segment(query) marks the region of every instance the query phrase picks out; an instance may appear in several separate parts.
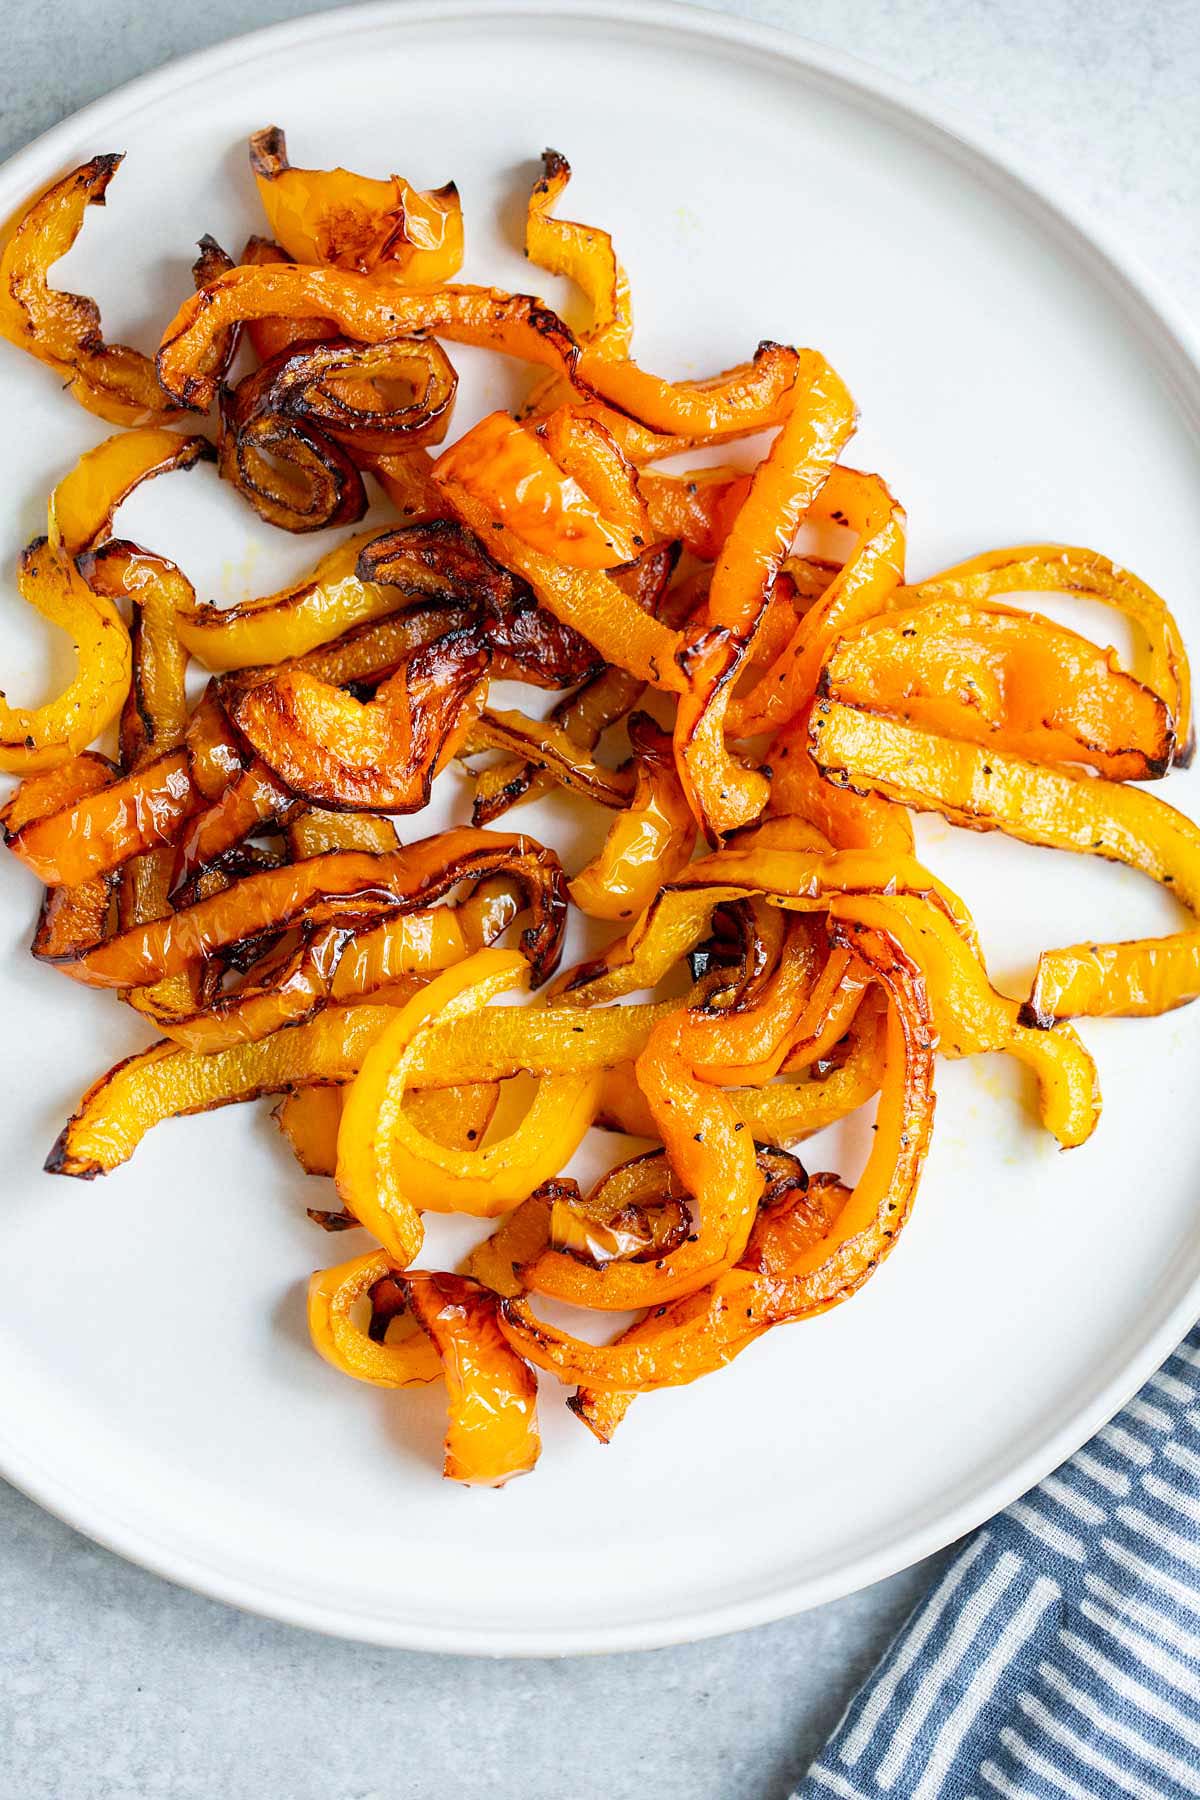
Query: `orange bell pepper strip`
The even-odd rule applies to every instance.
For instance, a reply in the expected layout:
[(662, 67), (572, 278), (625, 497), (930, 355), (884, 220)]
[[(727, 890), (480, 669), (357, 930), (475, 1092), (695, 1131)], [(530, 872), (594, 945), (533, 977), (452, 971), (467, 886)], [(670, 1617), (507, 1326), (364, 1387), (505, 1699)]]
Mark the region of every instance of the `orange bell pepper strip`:
[[(104, 936), (113, 892), (111, 875), (90, 876), (78, 884), (47, 889), (44, 893), (32, 947), (35, 957), (70, 954)], [(0, 814), (6, 833), (40, 817), (42, 808), (59, 811), (107, 782), (112, 770), (106, 759), (92, 753), (85, 753), (53, 771), (26, 779)]]
[(808, 512), (809, 520), (846, 526), (856, 534), (856, 547), (819, 600), (806, 611), (784, 651), (746, 694), (735, 697), (729, 711), (729, 728), (741, 736), (776, 730), (799, 713), (815, 694), (822, 666), (834, 642), (859, 623), (880, 611), (903, 578), (905, 543), (905, 514), (880, 478), (839, 466), (833, 472)]
[(549, 273), (571, 280), (585, 296), (591, 315), (579, 337), (596, 353), (618, 358), (628, 355), (634, 329), (629, 281), (617, 258), (610, 233), (595, 227), (553, 217), (554, 209), (571, 179), (570, 165), (560, 153), (547, 148), (542, 157), (542, 172), (531, 190), (526, 216), (525, 251), (529, 260)]
[(423, 194), (397, 175), (380, 181), (342, 169), (312, 170), (293, 167), (288, 161), (285, 134), (276, 126), (254, 132), (249, 141), (250, 161), (270, 229), (293, 262), (327, 264), (415, 287), (435, 287), (453, 278), (461, 266), (464, 243), (461, 203), (454, 183)]
[(565, 912), (564, 884), (558, 860), (531, 839), (458, 827), (388, 853), (337, 852), (245, 877), (229, 889), (180, 909), (172, 916), (120, 933), (82, 955), (55, 964), (88, 986), (144, 986), (234, 944), (295, 926), (366, 920), (429, 905), (460, 883), (502, 871), (513, 875), (527, 891), (534, 919), (520, 940), (536, 982), (545, 978), (557, 961)]
[(344, 928), (333, 924), (307, 935), (279, 969), (270, 970), (260, 982), (251, 976), (236, 989), (216, 996), (207, 1007), (190, 1015), (161, 1020), (161, 1029), (170, 1040), (191, 1051), (208, 1053), (259, 1040), (313, 1016), (330, 993), (333, 973), (349, 935)]
[(1085, 762), (1112, 780), (1148, 780), (1165, 774), (1175, 750), (1173, 722), (1162, 698), (1119, 668), (1113, 651), (1102, 651), (1078, 634), (1036, 614), (1022, 613), (990, 601), (986, 609), (952, 601), (935, 601), (922, 606), (887, 612), (834, 646), (819, 678), (822, 694), (860, 708), (894, 714), (926, 730), (1000, 748), (1043, 762)]
[[(297, 321), (285, 316), (271, 317), (267, 316), (248, 322), (245, 329), (255, 355), (261, 363), (302, 342), (326, 341), (340, 336), (334, 321), (309, 318)], [(239, 260), (239, 266), (260, 266), (266, 264), (289, 264), (295, 260), (277, 243), (256, 233), (248, 239)], [(214, 270), (208, 281), (198, 282), (196, 286), (208, 286), (219, 272)]]
[(643, 473), (638, 482), (648, 509), (652, 536), (657, 539), (678, 540), (694, 555), (708, 562), (716, 562), (749, 492), (753, 478), (751, 473), (719, 467), (695, 470), (680, 476)]
[[(828, 1235), (852, 1193), (836, 1176), (826, 1173), (813, 1176), (803, 1185), (796, 1181), (776, 1184), (781, 1190), (776, 1198), (764, 1199), (739, 1268), (786, 1277), (799, 1259)], [(631, 1392), (583, 1387), (567, 1401), (568, 1406), (601, 1443), (609, 1443), (637, 1395)], [(711, 1303), (710, 1293), (702, 1291), (664, 1309), (654, 1309), (622, 1335), (621, 1342), (657, 1340), (692, 1320), (703, 1318)], [(742, 1339), (739, 1348), (744, 1348), (755, 1339)]]
[(497, 1487), (534, 1467), (541, 1449), (536, 1417), (537, 1381), (531, 1369), (512, 1349), (496, 1323), (497, 1296), (463, 1275), (413, 1271), (398, 1280), (410, 1308), (440, 1354), (450, 1404), (444, 1467), (445, 1477), (465, 1483)]
[(681, 871), (691, 859), (697, 836), (696, 825), (675, 768), (670, 740), (642, 713), (629, 718), (629, 738), (635, 757), (636, 783), (629, 807), (619, 811), (598, 855), (568, 884), (572, 902), (591, 917), (620, 920), (634, 918), (648, 906), (663, 883)]
[(331, 995), (339, 1000), (374, 992), (413, 970), (428, 972), (448, 967), (492, 943), (511, 924), (521, 910), (522, 898), (515, 882), (504, 876), (481, 882), (472, 895), (457, 905), (442, 905), (390, 919), (368, 931), (357, 933), (346, 947), (332, 976)]
[(91, 299), (49, 287), (48, 269), (70, 250), (79, 234), (88, 205), (104, 205), (106, 190), (122, 159), (120, 155), (101, 155), (91, 159), (43, 191), (20, 215), (0, 254), (0, 334), (63, 376), (67, 389), (86, 410), (116, 425), (135, 426), (176, 416), (172, 403), (159, 386), (152, 361), (132, 348), (104, 343), (99, 310)]
[(71, 885), (119, 867), (133, 856), (173, 841), (196, 802), (185, 751), (170, 751), (101, 789), (27, 823), (14, 832), (5, 820), (7, 846), (18, 859), (47, 885)]
[(394, 511), (406, 524), (426, 523), (450, 516), (452, 510), (433, 478), (434, 460), (426, 448), (418, 447), (397, 452), (363, 456), (362, 464), (376, 479)]
[(344, 1374), (378, 1387), (397, 1388), (428, 1384), (442, 1377), (442, 1359), (430, 1338), (420, 1327), (399, 1341), (376, 1341), (355, 1320), (353, 1311), (374, 1286), (394, 1276), (396, 1266), (384, 1252), (375, 1250), (310, 1276), (307, 1299), (308, 1326), (314, 1347), (327, 1362)]
[(314, 1087), (297, 1089), (285, 1095), (272, 1111), (272, 1117), (288, 1143), (301, 1169), (310, 1175), (332, 1177), (336, 1164), (336, 1140), (341, 1118), (344, 1089), (338, 1086)]
[(523, 984), (529, 971), (523, 959), (513, 953), (486, 949), (438, 977), (402, 1009), (387, 1032), (369, 1052), (346, 1098), (338, 1141), (337, 1189), (347, 1207), (404, 1267), (411, 1263), (423, 1242), (420, 1210), (460, 1211), (488, 1217), (509, 1209), (571, 1156), (591, 1121), (598, 1084), (595, 1076), (553, 1078), (543, 1083), (528, 1115), (514, 1134), (482, 1149), (454, 1152), (423, 1135), (404, 1114), (401, 1103), (411, 1081), (414, 1045), (436, 1022), (480, 1009), (496, 995)]
[(303, 806), (289, 819), (285, 832), (289, 853), (293, 860), (301, 860), (333, 850), (350, 849), (377, 852), (394, 850), (400, 846), (393, 822), (381, 815), (326, 810)]
[(172, 891), (180, 890), (200, 871), (269, 822), (286, 816), (288, 809), (300, 805), (295, 796), (259, 758), (253, 758), (216, 799), (195, 814), (183, 829), (172, 867)]
[(447, 634), (415, 651), (369, 703), (297, 669), (284, 669), (249, 684), (229, 702), (229, 713), (240, 734), (291, 792), (318, 804), (395, 812), (415, 812), (427, 803), (433, 778), (456, 751), (484, 697), (491, 654), (475, 628)]
[(614, 771), (597, 762), (583, 747), (553, 720), (534, 720), (515, 710), (498, 711), (484, 710), (473, 727), (464, 755), (491, 748), (512, 749), (545, 770), (552, 780), (608, 808), (622, 809), (633, 800), (636, 782), (635, 771), (627, 765)]
[(1000, 596), (1013, 593), (1058, 592), (1081, 595), (1114, 607), (1138, 626), (1145, 640), (1147, 685), (1165, 701), (1174, 721), (1178, 760), (1187, 760), (1192, 739), (1191, 679), (1188, 658), (1178, 624), (1162, 598), (1130, 572), (1089, 549), (1050, 544), (1036, 544), (987, 552), (954, 566), (914, 586), (896, 588), (891, 603), (904, 608), (944, 599), (985, 606)]
[(709, 1303), (677, 1324), (664, 1315), (662, 1335), (625, 1337), (605, 1347), (587, 1343), (537, 1317), (523, 1299), (504, 1299), (498, 1308), (501, 1328), (519, 1355), (568, 1384), (627, 1392), (684, 1384), (721, 1366), (766, 1327), (814, 1315), (850, 1298), (892, 1250), (911, 1209), (930, 1138), (934, 1104), (934, 1030), (920, 975), (891, 940), (866, 930), (854, 936), (854, 954), (866, 962), (889, 995), (885, 1072), (870, 1155), (865, 1169), (829, 1232), (799, 1255), (786, 1276), (735, 1267), (724, 1271), (704, 1290)]
[(486, 543), (491, 556), (529, 583), (542, 606), (582, 634), (606, 660), (625, 668), (642, 682), (670, 691), (682, 692), (686, 679), (675, 658), (683, 643), (680, 633), (651, 616), (605, 570), (569, 568), (535, 548), (494, 517), (487, 506), (455, 481), (445, 480), (444, 490), (455, 511)]
[(128, 689), (131, 671), (130, 635), (112, 602), (90, 591), (71, 558), (53, 549), (46, 539), (37, 539), (23, 553), (18, 566), (18, 585), (22, 597), (52, 624), (71, 634), (79, 664), (77, 676), (53, 699), (35, 708), (13, 707), (0, 694), (0, 771), (25, 774), (50, 768), (77, 755), (118, 717)]
[(909, 858), (915, 853), (912, 826), (905, 809), (874, 793), (861, 793), (826, 781), (808, 749), (809, 717), (808, 708), (773, 741), (768, 753), (772, 770), (772, 784), (769, 810), (770, 816), (797, 816), (811, 823), (835, 848), (871, 850)]
[(111, 536), (114, 512), (144, 480), (173, 469), (187, 469), (214, 456), (212, 445), (204, 436), (184, 436), (163, 427), (147, 426), (113, 435), (85, 454), (51, 494), (48, 506), (48, 534), (51, 545), (76, 558)]
[(712, 840), (748, 823), (764, 809), (769, 789), (768, 777), (735, 763), (724, 746), (725, 723), (733, 682), (762, 621), (771, 588), (798, 529), (855, 425), (855, 406), (843, 383), (821, 356), (807, 351), (800, 360), (789, 418), (757, 471), (720, 553), (712, 580), (704, 623), (687, 635), (682, 659), (690, 682), (679, 703), (675, 728), (676, 757), (680, 776), (697, 820)]

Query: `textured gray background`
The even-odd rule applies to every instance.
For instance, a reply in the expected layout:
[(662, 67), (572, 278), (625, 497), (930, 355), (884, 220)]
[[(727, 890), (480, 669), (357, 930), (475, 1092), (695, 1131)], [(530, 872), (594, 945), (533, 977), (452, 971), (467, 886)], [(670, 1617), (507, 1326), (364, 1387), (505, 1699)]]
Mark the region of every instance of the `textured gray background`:
[[(782, 1800), (933, 1571), (929, 1563), (818, 1612), (735, 1637), (664, 1652), (540, 1663), (439, 1658), (352, 1646), (254, 1619), (176, 1589), (94, 1547), (0, 1483), (0, 1800), (444, 1800), (627, 1800)], [(1200, 309), (1200, 6), (1191, 0), (729, 0), (727, 10), (796, 30), (885, 67), (1031, 157), (1096, 213), (1197, 313)], [(175, 56), (257, 25), (320, 9), (328, 0), (210, 0), (184, 8), (143, 0), (48, 0), (35, 8), (4, 0), (2, 156), (86, 102)]]

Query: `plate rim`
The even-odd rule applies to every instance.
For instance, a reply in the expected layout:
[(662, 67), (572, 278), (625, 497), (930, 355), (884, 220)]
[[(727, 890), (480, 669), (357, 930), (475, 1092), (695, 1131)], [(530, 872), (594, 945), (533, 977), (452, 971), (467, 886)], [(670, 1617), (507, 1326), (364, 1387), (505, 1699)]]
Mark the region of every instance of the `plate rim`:
[[(371, 0), (272, 24), (177, 58), (108, 92), (43, 132), (0, 165), (0, 184), (31, 193), (66, 157), (81, 131), (104, 130), (112, 114), (126, 116), (185, 87), (279, 51), (292, 51), (337, 32), (453, 23), (483, 17), (512, 20), (552, 18), (556, 25), (645, 27), (776, 57), (802, 76), (815, 77), (908, 127), (1005, 191), (1084, 262), (1150, 335), (1164, 367), (1173, 361), (1185, 379), (1176, 397), (1200, 437), (1200, 331), (1169, 289), (1099, 220), (1031, 163), (902, 80), (801, 34), (673, 0), (495, 0)], [(474, 1629), (400, 1620), (321, 1600), (216, 1568), (202, 1557), (158, 1541), (153, 1530), (123, 1520), (13, 1442), (0, 1410), (0, 1476), (75, 1530), (124, 1559), (194, 1592), (278, 1621), (359, 1642), (417, 1651), (502, 1657), (595, 1654), (666, 1647), (766, 1624), (858, 1591), (947, 1546), (1009, 1504), (1074, 1453), (1132, 1397), (1190, 1330), (1200, 1312), (1200, 1277), (1197, 1273), (1131, 1353), (1120, 1351), (1117, 1371), (1002, 1474), (985, 1477), (951, 1505), (830, 1570), (737, 1599), (621, 1624), (585, 1627)]]

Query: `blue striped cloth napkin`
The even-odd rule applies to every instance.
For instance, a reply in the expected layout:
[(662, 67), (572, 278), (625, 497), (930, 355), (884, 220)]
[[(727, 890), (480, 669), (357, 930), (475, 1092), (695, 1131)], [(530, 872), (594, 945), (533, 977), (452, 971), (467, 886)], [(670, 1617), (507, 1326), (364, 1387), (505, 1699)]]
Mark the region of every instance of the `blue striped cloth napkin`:
[(967, 1540), (933, 1593), (919, 1606), (843, 1718), (794, 1800), (1076, 1800), (1168, 1800), (1200, 1794), (1200, 1326), (1126, 1408), (1060, 1469)]

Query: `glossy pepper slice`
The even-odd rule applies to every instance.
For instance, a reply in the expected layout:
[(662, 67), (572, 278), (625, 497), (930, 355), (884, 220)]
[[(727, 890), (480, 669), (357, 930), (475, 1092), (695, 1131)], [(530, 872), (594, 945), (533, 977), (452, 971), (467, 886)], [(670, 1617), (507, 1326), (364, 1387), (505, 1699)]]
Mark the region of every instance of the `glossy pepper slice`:
[(249, 141), (250, 163), (272, 234), (295, 262), (328, 264), (416, 287), (435, 286), (453, 278), (462, 264), (463, 228), (461, 204), (453, 182), (423, 194), (397, 175), (381, 181), (342, 169), (314, 170), (293, 167), (288, 161), (285, 134), (279, 127), (270, 126), (253, 134)]
[(1003, 749), (1042, 762), (1085, 762), (1112, 780), (1146, 780), (1164, 775), (1174, 755), (1174, 727), (1164, 700), (1120, 669), (1114, 651), (1103, 651), (1072, 631), (1038, 615), (1018, 612), (991, 601), (985, 609), (954, 601), (939, 601), (886, 613), (835, 645), (820, 675), (821, 694), (867, 710), (895, 714), (922, 729)]
[(929, 1144), (934, 1106), (934, 1032), (921, 977), (894, 943), (872, 931), (854, 934), (853, 951), (867, 963), (889, 996), (885, 1074), (868, 1164), (828, 1234), (799, 1255), (786, 1277), (737, 1267), (726, 1271), (705, 1290), (709, 1304), (677, 1323), (664, 1317), (662, 1336), (626, 1337), (604, 1347), (587, 1343), (537, 1317), (522, 1299), (504, 1299), (500, 1306), (501, 1327), (520, 1356), (573, 1385), (630, 1392), (683, 1384), (719, 1368), (766, 1327), (817, 1314), (852, 1296), (891, 1251), (910, 1211)]
[(153, 361), (132, 348), (104, 343), (99, 310), (91, 299), (49, 287), (48, 270), (72, 247), (80, 231), (88, 205), (104, 205), (106, 191), (123, 158), (112, 154), (94, 157), (37, 195), (19, 218), (0, 255), (0, 334), (63, 376), (68, 391), (86, 410), (116, 425), (135, 426), (175, 416), (173, 404), (158, 385)]
[(147, 426), (115, 434), (84, 454), (52, 492), (48, 505), (48, 534), (51, 544), (76, 557), (105, 541), (112, 533), (114, 512), (142, 482), (173, 469), (187, 469), (214, 456), (212, 445), (204, 436), (185, 436), (164, 427)]
[(524, 960), (510, 952), (484, 950), (438, 977), (402, 1009), (388, 1031), (370, 1051), (347, 1096), (339, 1132), (337, 1186), (345, 1205), (404, 1267), (418, 1254), (423, 1236), (419, 1215), (421, 1210), (460, 1211), (488, 1217), (511, 1208), (572, 1155), (591, 1120), (599, 1085), (595, 1075), (554, 1077), (543, 1083), (528, 1114), (514, 1133), (487, 1147), (454, 1152), (421, 1134), (401, 1107), (406, 1089), (413, 1085), (414, 1049), (436, 1022), (478, 1010), (496, 995), (523, 984), (528, 975)]
[(86, 985), (123, 987), (148, 984), (228, 947), (294, 926), (366, 920), (431, 904), (459, 883), (503, 871), (511, 872), (524, 884), (535, 917), (520, 939), (535, 982), (542, 980), (556, 965), (565, 913), (564, 883), (557, 858), (528, 838), (457, 828), (388, 853), (337, 852), (245, 877), (227, 890), (180, 909), (174, 915), (119, 934), (85, 954), (55, 964)]
[(629, 736), (636, 767), (635, 787), (628, 807), (618, 812), (600, 852), (570, 882), (570, 895), (576, 906), (595, 918), (630, 919), (643, 912), (661, 886), (689, 863), (697, 837), (696, 825), (676, 770), (670, 741), (645, 714), (635, 714), (629, 720)]
[(391, 1280), (396, 1266), (384, 1252), (375, 1250), (330, 1268), (315, 1272), (309, 1279), (307, 1312), (310, 1337), (318, 1353), (338, 1371), (378, 1387), (400, 1388), (431, 1383), (442, 1377), (442, 1359), (430, 1338), (420, 1327), (398, 1341), (391, 1333), (381, 1342), (355, 1320), (354, 1311), (377, 1284)]
[(173, 841), (196, 802), (186, 752), (173, 750), (71, 804), (36, 819), (16, 831), (5, 830), (8, 849), (48, 886), (70, 885), (121, 866), (132, 856)]
[(511, 1348), (496, 1322), (497, 1297), (469, 1278), (454, 1274), (413, 1271), (398, 1280), (412, 1312), (431, 1339), (441, 1357), (449, 1405), (449, 1421), (445, 1444), (444, 1476), (460, 1482), (496, 1487), (534, 1467), (541, 1449), (536, 1416), (537, 1382), (532, 1370)]
[(125, 699), (131, 675), (131, 645), (128, 631), (112, 602), (90, 591), (71, 558), (42, 539), (35, 540), (22, 554), (18, 567), (18, 587), (23, 598), (51, 623), (70, 634), (78, 659), (78, 673), (57, 697), (35, 708), (13, 707), (0, 693), (0, 771), (22, 774), (50, 768), (78, 754), (117, 718)]
[(856, 411), (847, 389), (825, 359), (810, 350), (801, 357), (787, 420), (755, 476), (721, 550), (713, 575), (704, 622), (689, 633), (682, 655), (689, 684), (679, 703), (674, 734), (677, 766), (696, 819), (713, 841), (759, 816), (766, 802), (770, 781), (761, 771), (743, 767), (725, 748), (725, 728), (732, 688), (764, 617), (772, 586), (803, 517), (807, 514), (855, 425)]

